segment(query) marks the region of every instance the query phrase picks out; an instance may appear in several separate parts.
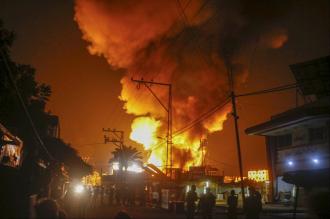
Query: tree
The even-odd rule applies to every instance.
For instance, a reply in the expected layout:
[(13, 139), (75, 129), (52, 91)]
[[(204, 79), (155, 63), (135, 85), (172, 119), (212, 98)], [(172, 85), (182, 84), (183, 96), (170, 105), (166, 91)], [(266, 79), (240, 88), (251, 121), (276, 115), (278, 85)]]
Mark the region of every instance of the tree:
[[(80, 158), (78, 154), (70, 145), (63, 142), (63, 140), (54, 138), (48, 135), (48, 130), (51, 124), (49, 118), (52, 115), (46, 111), (46, 105), (52, 93), (50, 86), (46, 84), (37, 82), (35, 78), (36, 71), (31, 65), (19, 64), (13, 61), (10, 56), (10, 49), (15, 37), (14, 33), (4, 28), (0, 19), (0, 122), (14, 134), (20, 137), (24, 143), (24, 154), (23, 169), (27, 171), (28, 176), (35, 171), (32, 163), (37, 162), (41, 158), (48, 163), (53, 162), (47, 155), (36, 139), (32, 130), (30, 122), (27, 117), (17, 94), (20, 93), (22, 101), (26, 107), (40, 136), (43, 141), (46, 148), (57, 162), (63, 163), (69, 170), (70, 177), (74, 177), (86, 175), (91, 172), (91, 166), (87, 164)], [(18, 92), (17, 92), (14, 85), (16, 85)]]
[[(0, 173), (1, 177), (0, 188), (0, 209), (2, 216), (10, 218), (27, 218), (29, 214), (28, 202), (31, 194), (48, 195), (51, 187), (55, 187), (62, 178), (62, 163), (67, 168), (70, 178), (75, 177), (79, 178), (90, 173), (92, 168), (81, 159), (78, 154), (70, 145), (65, 143), (60, 139), (49, 136), (49, 127), (51, 127), (51, 123), (49, 119), (52, 115), (45, 110), (48, 101), (51, 95), (51, 86), (36, 81), (35, 76), (36, 71), (31, 65), (19, 64), (12, 60), (10, 54), (10, 49), (15, 37), (14, 33), (4, 28), (0, 19), (0, 122), (14, 134), (20, 138), (23, 142), (23, 161), (21, 166), (18, 170), (13, 168), (7, 171), (6, 167), (0, 165)], [(38, 133), (44, 144), (43, 146), (37, 140), (26, 112), (29, 114)], [(46, 164), (47, 168), (42, 168), (43, 164)], [(53, 156), (48, 156), (47, 150)], [(26, 106), (26, 111), (23, 107)]]
[(114, 157), (109, 160), (110, 163), (117, 162), (118, 162), (119, 166), (119, 171), (124, 172), (122, 171), (126, 172), (128, 167), (130, 163), (135, 163), (140, 164), (143, 162), (141, 161), (142, 157), (141, 152), (140, 152), (135, 148), (131, 146), (127, 146), (123, 145), (122, 146), (115, 148), (115, 149), (112, 153), (113, 156)]
[(49, 151), (54, 157), (57, 161), (62, 162), (65, 166), (68, 172), (68, 175), (72, 178), (81, 179), (82, 177), (92, 173), (92, 168), (89, 164), (85, 163), (82, 159), (78, 154), (76, 150), (66, 143), (61, 139), (56, 138), (52, 137), (48, 137), (44, 139), (45, 144), (46, 144)]

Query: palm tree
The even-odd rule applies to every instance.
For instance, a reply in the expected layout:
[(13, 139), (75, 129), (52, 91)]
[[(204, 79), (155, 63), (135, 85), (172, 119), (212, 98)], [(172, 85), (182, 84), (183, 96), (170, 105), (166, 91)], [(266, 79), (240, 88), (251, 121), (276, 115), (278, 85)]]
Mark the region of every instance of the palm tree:
[(128, 167), (130, 163), (135, 163), (140, 164), (143, 162), (141, 161), (142, 157), (141, 152), (140, 152), (135, 148), (131, 146), (127, 146), (123, 145), (118, 147), (112, 152), (113, 157), (109, 160), (109, 163), (118, 162), (119, 166), (119, 171), (121, 172), (125, 171), (126, 172)]

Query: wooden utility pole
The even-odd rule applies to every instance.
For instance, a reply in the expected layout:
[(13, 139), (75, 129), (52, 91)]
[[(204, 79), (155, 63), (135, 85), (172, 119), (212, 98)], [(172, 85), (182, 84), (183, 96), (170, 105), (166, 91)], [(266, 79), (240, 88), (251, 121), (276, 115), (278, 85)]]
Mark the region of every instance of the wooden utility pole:
[(231, 95), (232, 103), (232, 115), (234, 118), (235, 131), (236, 141), (237, 150), (239, 166), (240, 180), (241, 189), (243, 205), (244, 207), (245, 197), (244, 187), (243, 180), (243, 169), (241, 152), (240, 141), (238, 124), (238, 120), (239, 118), (237, 114), (236, 105), (236, 97), (234, 92), (233, 91)]
[(124, 131), (120, 131), (115, 129), (106, 128), (108, 129), (103, 128), (102, 131), (106, 133), (107, 133), (111, 134), (109, 135), (104, 134), (104, 142), (105, 144), (109, 143), (113, 143), (113, 144), (122, 148), (124, 143)]
[(243, 169), (241, 151), (240, 140), (238, 124), (238, 120), (239, 118), (237, 114), (236, 103), (236, 98), (234, 86), (234, 79), (231, 65), (229, 65), (228, 68), (228, 72), (229, 82), (231, 90), (231, 94), (232, 110), (232, 115), (234, 119), (235, 134), (236, 140), (236, 145), (238, 158), (239, 168), (240, 178), (240, 182), (242, 197), (243, 205), (244, 207), (245, 199), (245, 194), (243, 180)]
[[(170, 166), (171, 172), (170, 170), (170, 175), (172, 178), (173, 158), (172, 156), (173, 152), (172, 131), (172, 84), (168, 83), (164, 83), (151, 81), (146, 81), (142, 79), (140, 80), (136, 80), (132, 78), (131, 80), (136, 83), (137, 83), (140, 88), (139, 84), (143, 84), (156, 99), (165, 110), (166, 111), (168, 115), (167, 126), (167, 137), (166, 158), (166, 163), (165, 165), (166, 175), (168, 175), (168, 165), (170, 159)], [(168, 87), (168, 101), (167, 106), (162, 102), (156, 94), (151, 88), (151, 85), (165, 86)], [(168, 158), (168, 157), (170, 153), (170, 158)]]

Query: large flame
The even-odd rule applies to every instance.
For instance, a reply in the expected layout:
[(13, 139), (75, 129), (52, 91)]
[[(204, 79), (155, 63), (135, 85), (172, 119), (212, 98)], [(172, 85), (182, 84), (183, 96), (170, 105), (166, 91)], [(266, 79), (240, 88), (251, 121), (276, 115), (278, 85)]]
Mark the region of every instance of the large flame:
[(158, 129), (160, 125), (160, 121), (155, 120), (154, 118), (148, 117), (139, 117), (135, 119), (134, 120), (131, 126), (132, 132), (131, 130), (130, 139), (131, 139), (139, 143), (144, 145), (145, 149), (150, 150), (152, 145), (158, 144), (157, 143), (157, 129)]
[[(223, 123), (231, 109), (229, 105), (195, 123), (184, 132), (176, 133), (180, 129), (203, 115), (216, 105), (225, 101), (230, 91), (228, 80), (228, 65), (232, 71), (236, 86), (243, 82), (248, 74), (246, 66), (251, 46), (257, 43), (261, 46), (269, 48), (279, 48), (286, 42), (287, 38), (286, 32), (280, 24), (276, 24), (276, 18), (283, 14), (284, 5), (280, 1), (274, 0), (253, 2), (244, 0), (233, 1), (217, 0), (206, 1), (202, 0), (187, 1), (181, 0), (142, 0), (138, 1), (128, 0), (115, 1), (111, 0), (75, 0), (75, 18), (83, 34), (83, 38), (90, 43), (88, 47), (91, 54), (104, 56), (110, 65), (116, 68), (126, 69), (127, 73), (121, 80), (122, 88), (120, 98), (124, 103), (124, 108), (127, 113), (137, 116), (132, 125), (131, 139), (141, 144), (150, 152), (149, 161), (157, 166), (165, 166), (166, 156), (167, 113), (143, 85), (137, 90), (131, 78), (151, 80), (172, 84), (173, 98), (173, 166), (187, 169), (191, 165), (201, 165), (202, 156), (199, 141), (210, 133), (221, 130)], [(161, 101), (166, 103), (169, 99), (167, 87), (153, 86), (151, 88)]]
[[(130, 139), (143, 145), (145, 149), (151, 152), (147, 161), (163, 169), (165, 168), (166, 163), (166, 159), (168, 159), (168, 165), (170, 165), (170, 148), (166, 148), (167, 139), (160, 136), (163, 132), (161, 121), (153, 118), (144, 116), (135, 118), (131, 126), (131, 130)], [(202, 156), (206, 153), (205, 147), (203, 153), (200, 151), (202, 150), (199, 137), (206, 137), (204, 136), (191, 136), (190, 132), (174, 135), (173, 140), (172, 156), (174, 156), (173, 167), (181, 168), (187, 170), (191, 166), (200, 165), (203, 158)], [(202, 126), (210, 133), (222, 130), (222, 123), (226, 120), (227, 114), (231, 109), (229, 105), (220, 111), (202, 122)]]

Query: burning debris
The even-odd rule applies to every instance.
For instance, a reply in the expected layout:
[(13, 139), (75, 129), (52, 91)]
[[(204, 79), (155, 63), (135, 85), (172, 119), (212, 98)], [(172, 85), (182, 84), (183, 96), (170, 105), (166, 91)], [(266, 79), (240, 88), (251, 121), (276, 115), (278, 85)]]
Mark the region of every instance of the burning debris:
[[(283, 14), (283, 3), (278, 1), (259, 1), (255, 5), (251, 1), (187, 0), (160, 0), (156, 1), (148, 0), (135, 1), (131, 0), (76, 0), (75, 11), (75, 19), (83, 33), (83, 38), (90, 43), (88, 49), (91, 54), (105, 57), (110, 65), (116, 68), (126, 69), (127, 73), (121, 80), (122, 88), (120, 99), (125, 103), (124, 108), (127, 113), (137, 116), (132, 125), (131, 139), (144, 145), (145, 149), (150, 151), (149, 161), (157, 166), (165, 166), (166, 144), (160, 137), (166, 138), (166, 113), (159, 105), (152, 95), (146, 89), (142, 89), (137, 93), (135, 84), (131, 82), (131, 77), (155, 80), (173, 84), (173, 128), (174, 132), (194, 120), (214, 106), (222, 102), (228, 97), (230, 90), (228, 79), (228, 65), (233, 70), (236, 86), (245, 81), (248, 74), (248, 70), (245, 63), (252, 45), (256, 45), (271, 48), (280, 48), (288, 39), (285, 29), (274, 22)], [(200, 165), (202, 157), (199, 140), (209, 133), (220, 131), (227, 115), (231, 110), (230, 106), (226, 106), (206, 119), (199, 122), (184, 132), (173, 137), (173, 151), (174, 167), (181, 167), (186, 169), (191, 165)], [(168, 97), (166, 88), (153, 87), (154, 92), (165, 102)]]

